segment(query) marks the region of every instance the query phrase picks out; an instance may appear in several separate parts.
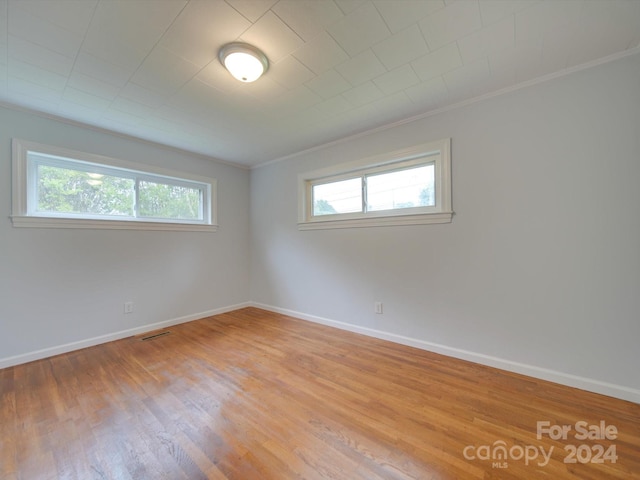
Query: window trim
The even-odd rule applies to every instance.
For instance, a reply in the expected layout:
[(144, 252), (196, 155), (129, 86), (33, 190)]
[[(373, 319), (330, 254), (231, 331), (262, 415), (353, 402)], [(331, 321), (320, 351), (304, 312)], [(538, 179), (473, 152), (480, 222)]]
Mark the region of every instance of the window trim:
[[(418, 225), (448, 223), (452, 222), (451, 173), (451, 138), (438, 140), (337, 165), (308, 172), (298, 175), (298, 230), (330, 229), (403, 225)], [(422, 163), (429, 163), (433, 161), (435, 168), (435, 207), (414, 207), (407, 209), (398, 209), (314, 216), (312, 186), (319, 184), (366, 175), (388, 171), (390, 172)], [(432, 155), (433, 160), (428, 160)]]
[[(156, 230), (217, 232), (217, 180), (213, 178), (179, 172), (152, 166), (74, 150), (27, 141), (14, 138), (12, 142), (12, 212), (11, 219), (14, 227), (55, 228)], [(28, 158), (29, 151), (88, 164), (93, 164), (105, 171), (122, 170), (123, 177), (129, 175), (148, 180), (158, 181), (164, 179), (175, 182), (174, 184), (194, 182), (204, 184), (203, 213), (204, 220), (195, 222), (186, 220), (130, 218), (68, 214), (44, 213), (33, 212), (29, 210), (35, 199), (33, 185), (28, 185), (34, 176)], [(63, 159), (60, 164), (65, 164)]]

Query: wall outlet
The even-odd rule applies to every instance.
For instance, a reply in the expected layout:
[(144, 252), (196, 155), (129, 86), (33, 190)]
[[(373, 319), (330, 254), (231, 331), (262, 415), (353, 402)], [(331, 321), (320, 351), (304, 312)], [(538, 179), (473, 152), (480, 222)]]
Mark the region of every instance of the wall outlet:
[(124, 305), (124, 313), (126, 314), (133, 313), (134, 309), (134, 302), (125, 302)]
[(382, 302), (375, 302), (374, 305), (374, 312), (377, 314), (382, 314), (383, 312), (383, 306)]

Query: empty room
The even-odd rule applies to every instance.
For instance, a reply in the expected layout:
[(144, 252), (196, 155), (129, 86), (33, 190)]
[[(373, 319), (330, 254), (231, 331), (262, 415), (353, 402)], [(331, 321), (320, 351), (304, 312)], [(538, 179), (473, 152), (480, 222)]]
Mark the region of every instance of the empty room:
[(0, 0), (0, 480), (199, 480), (640, 479), (640, 0)]

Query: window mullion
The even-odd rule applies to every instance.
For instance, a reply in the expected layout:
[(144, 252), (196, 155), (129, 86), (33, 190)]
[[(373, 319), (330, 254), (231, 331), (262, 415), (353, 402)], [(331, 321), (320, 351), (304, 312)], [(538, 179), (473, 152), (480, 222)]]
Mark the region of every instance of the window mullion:
[(133, 204), (134, 216), (136, 218), (140, 218), (139, 209), (140, 202), (139, 199), (139, 194), (140, 190), (139, 187), (140, 179), (137, 175), (135, 178), (134, 189), (134, 206)]
[(27, 164), (27, 169), (26, 178), (27, 186), (25, 190), (25, 195), (24, 202), (28, 213), (33, 213), (37, 210), (38, 204), (39, 189), (38, 185), (39, 163), (35, 161), (29, 161)]
[(362, 212), (365, 213), (367, 212), (367, 175), (362, 175)]

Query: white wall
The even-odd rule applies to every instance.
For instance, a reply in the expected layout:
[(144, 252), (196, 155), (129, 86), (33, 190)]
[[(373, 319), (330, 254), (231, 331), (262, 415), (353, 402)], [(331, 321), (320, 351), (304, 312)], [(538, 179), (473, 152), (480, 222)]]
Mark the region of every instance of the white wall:
[[(640, 402), (640, 232), (640, 57), (636, 55), (366, 136), (336, 144), (251, 171), (252, 276), (251, 297), (257, 304), (434, 350)], [(452, 142), (454, 220), (452, 224), (315, 231), (296, 230), (297, 173), (451, 136)], [(384, 315), (373, 314), (373, 302), (384, 301)]]
[[(141, 329), (160, 322), (182, 320), (247, 302), (249, 298), (249, 172), (200, 157), (6, 108), (0, 108), (0, 367), (93, 343), (91, 339), (105, 340), (117, 337), (119, 332)], [(14, 228), (11, 223), (11, 137), (143, 163), (218, 179), (219, 229), (216, 233), (118, 230), (95, 230)], [(135, 301), (135, 313), (125, 315), (122, 308), (125, 301)]]

